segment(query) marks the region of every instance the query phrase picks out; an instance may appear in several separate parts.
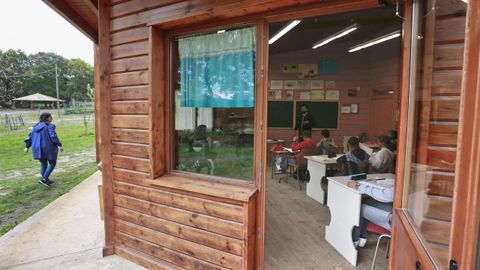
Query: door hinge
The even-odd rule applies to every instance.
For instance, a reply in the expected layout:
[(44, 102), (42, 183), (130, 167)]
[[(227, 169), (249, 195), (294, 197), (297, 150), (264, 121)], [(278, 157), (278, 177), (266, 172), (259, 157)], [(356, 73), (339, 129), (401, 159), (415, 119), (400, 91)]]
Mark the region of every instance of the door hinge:
[(264, 65), (262, 65), (261, 68), (261, 78), (264, 78)]
[(261, 238), (261, 227), (258, 227), (257, 234), (258, 240), (262, 239)]
[(456, 261), (454, 260), (450, 260), (449, 266), (449, 270), (456, 270), (458, 269), (458, 265)]

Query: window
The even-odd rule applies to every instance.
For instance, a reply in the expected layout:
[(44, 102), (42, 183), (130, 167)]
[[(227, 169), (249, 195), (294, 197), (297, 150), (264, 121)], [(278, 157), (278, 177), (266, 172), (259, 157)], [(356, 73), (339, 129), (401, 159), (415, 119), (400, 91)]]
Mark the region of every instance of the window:
[(171, 103), (175, 112), (172, 127), (173, 132), (172, 141), (172, 170), (183, 171), (253, 181), (254, 139), (255, 70), (255, 44), (256, 30), (254, 26), (191, 36), (179, 37), (173, 42), (172, 55), (172, 70), (178, 70), (178, 74), (172, 74), (172, 98)]

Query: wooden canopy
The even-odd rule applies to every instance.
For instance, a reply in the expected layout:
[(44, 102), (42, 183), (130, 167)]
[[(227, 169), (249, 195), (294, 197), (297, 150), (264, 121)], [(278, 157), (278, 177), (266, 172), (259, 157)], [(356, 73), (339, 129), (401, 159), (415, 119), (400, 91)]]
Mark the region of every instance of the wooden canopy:
[(64, 100), (59, 99), (45, 95), (39, 93), (35, 93), (35, 94), (30, 95), (13, 99), (15, 101), (30, 101), (28, 102), (35, 101), (42, 101), (57, 102), (55, 101), (63, 102)]
[(98, 4), (96, 0), (43, 0), (43, 2), (53, 9), (78, 29), (93, 41), (93, 42), (98, 43)]

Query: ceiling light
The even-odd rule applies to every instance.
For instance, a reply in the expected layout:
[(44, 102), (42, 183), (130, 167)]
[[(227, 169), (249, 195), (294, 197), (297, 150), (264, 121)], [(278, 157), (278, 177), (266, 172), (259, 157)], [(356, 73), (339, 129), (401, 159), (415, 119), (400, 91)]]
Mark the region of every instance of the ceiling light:
[(371, 46), (390, 40), (398, 37), (402, 35), (401, 34), (400, 30), (397, 30), (397, 31), (390, 33), (386, 35), (381, 36), (371, 40), (352, 47), (347, 51), (349, 52), (354, 52)]
[(218, 34), (226, 32), (226, 30), (218, 30), (217, 33)]
[(286, 25), (279, 31), (269, 40), (269, 44), (272, 44), (281, 37), (297, 25), (302, 21), (300, 20), (295, 20), (293, 21), (292, 21)]
[(462, 0), (463, 2), (468, 4), (468, 0)]
[(358, 29), (358, 24), (354, 24), (334, 34), (315, 43), (314, 43), (312, 48), (315, 49), (321, 46), (325, 45), (334, 40), (344, 36)]

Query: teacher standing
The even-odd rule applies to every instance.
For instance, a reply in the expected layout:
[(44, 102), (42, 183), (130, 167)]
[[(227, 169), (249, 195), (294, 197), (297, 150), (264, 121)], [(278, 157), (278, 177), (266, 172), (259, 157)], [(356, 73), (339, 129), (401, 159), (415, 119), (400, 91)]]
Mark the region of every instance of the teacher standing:
[(309, 110), (308, 106), (304, 105), (301, 107), (301, 111), (297, 119), (295, 129), (296, 130), (298, 130), (298, 136), (301, 137), (306, 136), (310, 137), (312, 132), (313, 119), (309, 111)]

